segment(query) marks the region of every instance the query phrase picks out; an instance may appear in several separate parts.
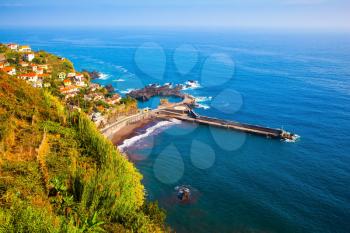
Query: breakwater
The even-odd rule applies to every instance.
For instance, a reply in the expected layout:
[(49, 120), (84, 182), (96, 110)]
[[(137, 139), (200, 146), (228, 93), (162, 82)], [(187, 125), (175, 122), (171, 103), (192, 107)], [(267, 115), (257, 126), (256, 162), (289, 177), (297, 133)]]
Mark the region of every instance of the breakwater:
[(157, 117), (165, 119), (173, 118), (184, 121), (205, 125), (222, 128), (239, 131), (251, 134), (268, 137), (269, 138), (273, 138), (287, 140), (296, 140), (298, 136), (294, 134), (281, 129), (277, 129), (271, 128), (255, 125), (242, 123), (220, 119), (198, 115), (198, 114), (188, 107), (186, 108), (188, 109), (179, 111), (175, 109), (161, 109), (156, 112)]

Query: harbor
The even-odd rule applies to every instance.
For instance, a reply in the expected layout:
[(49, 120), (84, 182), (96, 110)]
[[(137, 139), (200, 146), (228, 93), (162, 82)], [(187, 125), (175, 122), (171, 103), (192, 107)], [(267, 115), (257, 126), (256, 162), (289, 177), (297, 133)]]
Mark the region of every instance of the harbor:
[(132, 124), (136, 124), (140, 121), (150, 121), (158, 119), (165, 120), (175, 119), (187, 122), (214, 127), (223, 128), (229, 130), (233, 130), (255, 135), (262, 136), (268, 138), (292, 141), (295, 141), (299, 136), (295, 134), (278, 128), (272, 128), (256, 125), (243, 123), (222, 119), (199, 115), (193, 110), (196, 105), (195, 99), (192, 95), (184, 94), (182, 96), (182, 101), (177, 103), (170, 103), (165, 99), (163, 99), (157, 109), (146, 109), (140, 110), (137, 114), (129, 116), (105, 127), (101, 131), (104, 135), (110, 138), (124, 127)]

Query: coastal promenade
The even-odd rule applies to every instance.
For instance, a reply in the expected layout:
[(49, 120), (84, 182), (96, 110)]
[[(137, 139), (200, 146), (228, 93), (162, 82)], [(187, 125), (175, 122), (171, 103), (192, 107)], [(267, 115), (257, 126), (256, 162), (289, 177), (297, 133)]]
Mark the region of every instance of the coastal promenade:
[(119, 119), (115, 122), (111, 124), (107, 125), (107, 126), (100, 130), (102, 134), (106, 136), (107, 138), (111, 139), (116, 132), (117, 132), (128, 125), (133, 124), (138, 122), (149, 118), (153, 115), (153, 111), (141, 111), (139, 113)]

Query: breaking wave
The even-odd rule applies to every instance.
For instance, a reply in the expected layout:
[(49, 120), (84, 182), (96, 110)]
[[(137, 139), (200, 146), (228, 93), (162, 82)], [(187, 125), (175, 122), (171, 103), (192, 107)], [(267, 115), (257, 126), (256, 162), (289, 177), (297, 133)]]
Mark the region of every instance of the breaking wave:
[(195, 101), (198, 103), (207, 102), (212, 100), (212, 97), (211, 96), (205, 97), (207, 96), (202, 96), (198, 97), (195, 97)]
[(127, 94), (136, 89), (130, 88), (125, 90), (119, 91), (123, 94)]
[(111, 76), (109, 74), (101, 73), (99, 73), (98, 77), (100, 77), (98, 78), (102, 80), (106, 80)]
[(185, 84), (184, 84), (182, 89), (185, 90), (191, 90), (200, 88), (201, 86), (198, 81), (186, 81)]
[(285, 139), (282, 141), (289, 143), (293, 143), (297, 142), (300, 138), (300, 136), (295, 134), (294, 137), (294, 139)]
[(112, 81), (114, 82), (124, 82), (126, 80), (119, 78), (121, 79), (116, 79)]
[(211, 107), (205, 104), (198, 104), (197, 103), (196, 108), (201, 108), (206, 110), (210, 108)]
[(123, 152), (129, 147), (134, 144), (138, 141), (149, 136), (153, 133), (160, 129), (165, 129), (171, 126), (172, 125), (179, 124), (182, 122), (179, 120), (175, 119), (171, 119), (166, 121), (161, 121), (151, 127), (146, 129), (145, 133), (138, 135), (135, 136), (129, 139), (124, 140), (122, 144), (118, 146), (118, 149)]

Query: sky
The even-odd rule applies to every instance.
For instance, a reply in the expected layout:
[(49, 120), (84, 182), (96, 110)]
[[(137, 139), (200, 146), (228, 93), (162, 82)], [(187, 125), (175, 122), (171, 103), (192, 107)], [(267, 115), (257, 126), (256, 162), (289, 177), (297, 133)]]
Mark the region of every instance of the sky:
[(171, 0), (123, 0), (45, 0), (0, 0), (0, 26), (9, 26), (20, 27), (24, 26), (35, 27), (112, 27), (119, 26), (154, 27), (188, 27), (209, 28), (224, 27), (243, 28), (300, 29), (333, 30), (350, 31), (350, 0)]

